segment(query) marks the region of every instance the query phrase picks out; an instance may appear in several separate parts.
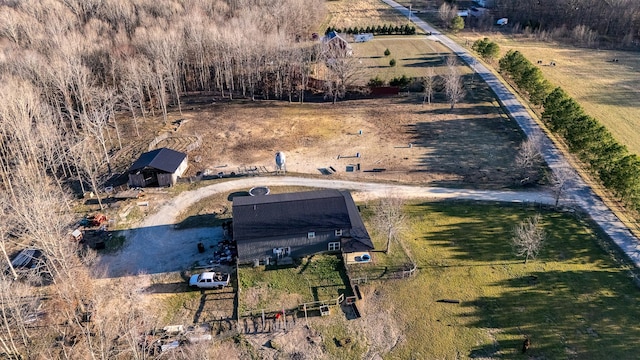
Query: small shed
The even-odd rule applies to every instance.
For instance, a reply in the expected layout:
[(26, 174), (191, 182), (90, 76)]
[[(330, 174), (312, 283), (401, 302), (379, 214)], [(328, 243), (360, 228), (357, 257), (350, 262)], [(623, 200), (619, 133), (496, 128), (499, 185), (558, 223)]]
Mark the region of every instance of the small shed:
[(354, 35), (354, 42), (366, 42), (374, 39), (374, 34), (372, 33), (364, 33), (362, 34), (358, 34)]
[(129, 179), (128, 183), (130, 187), (144, 187), (155, 186), (162, 187), (174, 185), (179, 177), (185, 172), (188, 166), (188, 158), (187, 154), (167, 148), (161, 148), (149, 152), (143, 153), (133, 164), (129, 170)]

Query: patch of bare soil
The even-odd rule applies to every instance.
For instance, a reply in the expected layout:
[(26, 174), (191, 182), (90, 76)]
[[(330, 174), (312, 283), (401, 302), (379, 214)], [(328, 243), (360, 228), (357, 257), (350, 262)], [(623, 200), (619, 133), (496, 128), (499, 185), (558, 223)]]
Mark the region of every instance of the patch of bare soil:
[[(512, 186), (516, 181), (513, 170), (514, 158), (521, 136), (516, 124), (498, 113), (498, 108), (491, 103), (461, 104), (451, 111), (446, 104), (422, 105), (417, 97), (410, 96), (402, 98), (373, 99), (346, 101), (334, 105), (330, 103), (291, 103), (276, 101), (215, 101), (211, 98), (204, 104), (200, 99), (195, 106), (185, 107), (180, 118), (189, 119), (162, 144), (184, 147), (199, 138), (202, 145), (189, 153), (190, 161), (187, 177), (202, 171), (232, 173), (241, 173), (245, 167), (263, 167), (269, 172), (275, 171), (275, 152), (282, 151), (286, 154), (286, 171), (344, 179), (383, 180), (446, 186), (496, 189)], [(178, 114), (171, 113), (169, 118), (178, 118)]]
[(245, 336), (248, 342), (256, 349), (261, 359), (267, 360), (286, 359), (309, 360), (316, 360), (325, 359), (326, 355), (323, 349), (323, 345), (322, 337), (306, 325), (298, 325), (284, 332), (250, 335)]
[(386, 303), (384, 305), (378, 293), (375, 289), (369, 289), (363, 300), (358, 303), (358, 308), (361, 313), (360, 325), (369, 343), (369, 347), (368, 352), (365, 358), (370, 359), (381, 358), (390, 351), (405, 340), (404, 331), (396, 321), (397, 316), (395, 309), (390, 309)]

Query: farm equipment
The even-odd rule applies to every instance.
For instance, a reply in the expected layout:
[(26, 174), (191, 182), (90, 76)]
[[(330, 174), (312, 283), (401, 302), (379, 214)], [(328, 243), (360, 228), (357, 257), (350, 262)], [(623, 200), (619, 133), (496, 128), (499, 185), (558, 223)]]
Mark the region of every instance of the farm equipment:
[(103, 214), (99, 213), (94, 215), (88, 216), (81, 221), (79, 225), (86, 227), (98, 227), (100, 226), (107, 221), (107, 217)]
[(103, 214), (100, 213), (100, 214), (93, 215), (93, 216), (89, 218), (90, 221), (90, 225), (96, 227), (100, 226), (105, 222), (107, 221), (107, 217)]

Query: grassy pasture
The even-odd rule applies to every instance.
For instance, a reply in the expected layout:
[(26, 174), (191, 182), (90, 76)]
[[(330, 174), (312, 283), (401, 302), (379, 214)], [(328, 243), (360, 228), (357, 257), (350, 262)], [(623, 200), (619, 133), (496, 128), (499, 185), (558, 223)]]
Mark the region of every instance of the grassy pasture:
[[(370, 78), (378, 77), (385, 81), (404, 75), (411, 77), (420, 77), (425, 75), (425, 68), (431, 66), (436, 68), (436, 74), (444, 72), (445, 57), (451, 53), (449, 49), (437, 42), (425, 38), (423, 33), (417, 29), (417, 36), (404, 36), (392, 35), (376, 36), (373, 41), (351, 44), (355, 55), (362, 65), (362, 70), (359, 76), (359, 83), (366, 84)], [(379, 0), (343, 0), (326, 2), (329, 13), (328, 26), (334, 26), (339, 28), (376, 26), (386, 24), (400, 25), (409, 24), (409, 20)], [(472, 71), (466, 67), (460, 67), (461, 74), (468, 74)], [(396, 64), (393, 68), (388, 64), (391, 59), (396, 59)], [(388, 57), (384, 55), (385, 49), (389, 49), (391, 53)]]
[[(539, 66), (545, 77), (555, 86), (560, 86), (579, 102), (588, 114), (596, 118), (611, 131), (618, 140), (636, 154), (640, 154), (640, 119), (637, 115), (640, 104), (640, 57), (634, 52), (586, 49), (553, 43), (542, 42), (524, 38), (507, 37), (501, 34), (466, 34), (459, 34), (463, 38), (469, 38), (471, 42), (481, 36), (486, 36), (499, 44), (503, 54), (510, 49), (518, 50), (534, 64), (542, 60)], [(548, 66), (552, 60), (557, 66)], [(618, 58), (618, 62), (611, 61)]]
[[(499, 44), (503, 54), (512, 49), (519, 50), (534, 64), (542, 60), (540, 67), (545, 77), (555, 86), (560, 86), (579, 102), (588, 114), (596, 118), (613, 133), (618, 140), (636, 154), (640, 154), (640, 119), (637, 114), (640, 103), (640, 58), (637, 52), (591, 49), (575, 47), (569, 45), (552, 42), (544, 42), (520, 36), (511, 36), (497, 32), (486, 33), (466, 30), (452, 36), (461, 44), (471, 43), (480, 38), (487, 37)], [(417, 15), (428, 21), (432, 21), (438, 17), (433, 3), (428, 1), (414, 1), (402, 0), (398, 3), (408, 6), (413, 3), (413, 9), (429, 10)], [(557, 66), (548, 66), (552, 60)], [(497, 61), (493, 64), (497, 67)]]
[[(392, 79), (404, 75), (408, 77), (422, 77), (426, 75), (425, 71), (427, 67), (434, 67), (437, 74), (443, 74), (446, 70), (446, 57), (451, 54), (450, 50), (440, 43), (422, 37), (412, 36), (377, 36), (372, 41), (361, 43), (353, 43), (352, 47), (355, 55), (361, 63), (363, 69), (360, 77), (363, 84), (372, 78), (378, 77), (387, 82)], [(471, 74), (471, 69), (465, 66), (459, 66), (459, 70), (462, 75)], [(388, 64), (391, 59), (396, 59), (396, 64), (393, 68)], [(387, 57), (384, 54), (385, 49), (389, 49), (391, 54)]]
[[(536, 212), (525, 208), (472, 204), (424, 203), (409, 206), (412, 227), (403, 237), (420, 269), (417, 276), (408, 280), (372, 284), (362, 289), (366, 294), (378, 298), (379, 307), (366, 310), (366, 316), (377, 316), (380, 307), (395, 315), (392, 320), (401, 328), (406, 339), (392, 350), (387, 359), (424, 358), (434, 359), (463, 357), (480, 358), (518, 358), (524, 337), (529, 335), (533, 344), (527, 355), (539, 358), (599, 359), (603, 358), (632, 359), (640, 348), (635, 340), (640, 336), (640, 326), (635, 319), (640, 318), (640, 291), (633, 284), (626, 271), (598, 246), (598, 239), (588, 226), (575, 218), (552, 212), (542, 212), (548, 238), (538, 260), (525, 264), (514, 256), (509, 241), (513, 226), (520, 220)], [(459, 299), (461, 304), (439, 303), (439, 299)]]
[[(328, 12), (328, 18), (321, 26), (319, 31), (324, 32), (329, 25), (338, 28), (360, 27), (365, 28), (368, 26), (387, 25), (392, 25), (396, 26), (405, 25), (410, 23), (408, 19), (381, 1), (379, 0), (341, 0), (339, 1), (327, 1), (326, 4)], [(416, 31), (419, 35), (421, 30), (416, 27)]]
[[(629, 277), (627, 268), (618, 262), (601, 246), (602, 242), (586, 223), (570, 215), (525, 207), (473, 203), (430, 202), (408, 204), (409, 226), (402, 239), (420, 268), (417, 275), (411, 279), (379, 281), (359, 285), (365, 299), (357, 305), (364, 317), (359, 322), (345, 322), (340, 313), (326, 319), (317, 318), (310, 325), (323, 336), (327, 353), (337, 358), (360, 358), (366, 349), (334, 346), (332, 340), (351, 336), (358, 344), (365, 342), (385, 359), (506, 358), (519, 358), (523, 339), (530, 336), (533, 345), (526, 356), (543, 359), (598, 359), (602, 358), (631, 359), (640, 348), (635, 340), (640, 336), (639, 310), (640, 292)], [(344, 276), (339, 259), (332, 256), (314, 256), (296, 267), (274, 270), (243, 268), (240, 272), (242, 311), (296, 306), (300, 302), (331, 298), (344, 291)], [(544, 226), (548, 236), (539, 258), (526, 264), (514, 255), (509, 241), (514, 224), (538, 211), (542, 213)], [(389, 255), (374, 253), (375, 267), (394, 266), (406, 260), (402, 248), (395, 243)], [(385, 246), (382, 237), (374, 234), (376, 248)], [(437, 302), (443, 299), (458, 299), (460, 304)], [(364, 208), (364, 216), (368, 217), (368, 208)]]

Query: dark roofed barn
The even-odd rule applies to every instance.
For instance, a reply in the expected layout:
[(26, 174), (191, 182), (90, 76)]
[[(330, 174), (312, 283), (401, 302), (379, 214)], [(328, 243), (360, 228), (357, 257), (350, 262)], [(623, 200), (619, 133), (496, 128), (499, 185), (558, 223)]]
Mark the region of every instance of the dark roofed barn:
[(143, 153), (133, 164), (129, 170), (129, 186), (134, 187), (161, 186), (161, 187), (174, 185), (179, 177), (186, 171), (188, 164), (188, 159), (187, 154), (167, 148), (161, 148), (149, 152)]
[(296, 258), (322, 252), (365, 252), (373, 249), (373, 244), (349, 191), (327, 190), (316, 191), (257, 196), (237, 197), (233, 198), (233, 237), (237, 244), (239, 262), (246, 263), (257, 260), (263, 261), (267, 258), (277, 259), (288, 256)]

